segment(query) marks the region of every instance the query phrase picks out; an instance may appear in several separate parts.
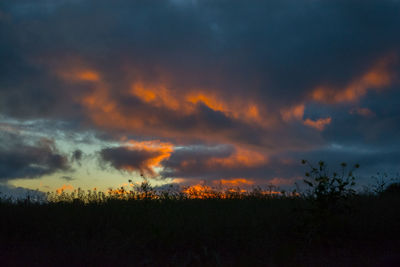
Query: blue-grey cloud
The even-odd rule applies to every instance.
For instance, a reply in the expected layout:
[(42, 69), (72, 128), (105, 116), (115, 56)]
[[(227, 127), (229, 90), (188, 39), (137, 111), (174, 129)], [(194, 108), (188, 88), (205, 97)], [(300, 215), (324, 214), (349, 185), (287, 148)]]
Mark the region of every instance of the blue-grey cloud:
[(68, 171), (70, 168), (68, 160), (66, 156), (58, 152), (55, 147), (54, 142), (48, 139), (42, 139), (34, 143), (30, 143), (31, 140), (23, 140), (20, 135), (7, 133), (0, 133), (0, 180), (7, 180), (19, 178), (35, 178), (54, 173), (58, 171)]
[(153, 178), (159, 174), (154, 170), (154, 167), (157, 167), (164, 159), (169, 157), (171, 150), (169, 147), (153, 147), (144, 145), (137, 147), (133, 146), (128, 146), (112, 147), (104, 148), (99, 152), (100, 158), (100, 163), (104, 166), (105, 164), (109, 164), (114, 168), (121, 171), (133, 172), (137, 172), (144, 176), (149, 176)]

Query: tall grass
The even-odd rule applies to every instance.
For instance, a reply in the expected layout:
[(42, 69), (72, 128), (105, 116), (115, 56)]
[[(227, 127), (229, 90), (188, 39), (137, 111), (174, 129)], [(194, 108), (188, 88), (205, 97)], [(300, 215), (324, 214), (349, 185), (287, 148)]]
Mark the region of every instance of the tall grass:
[(92, 190), (83, 190), (79, 188), (69, 192), (62, 190), (47, 193), (47, 202), (68, 202), (97, 203), (106, 202), (112, 200), (124, 200), (128, 201), (139, 200), (146, 200), (161, 201), (168, 200), (213, 199), (223, 200), (224, 199), (259, 199), (284, 198), (291, 198), (300, 197), (300, 194), (294, 190), (290, 192), (282, 191), (277, 191), (278, 187), (270, 185), (264, 188), (259, 186), (254, 187), (250, 189), (243, 189), (239, 187), (213, 187), (199, 184), (194, 186), (174, 187), (159, 189), (153, 187), (146, 180), (139, 184), (134, 184), (130, 183), (129, 186), (124, 186), (114, 189), (110, 189), (106, 192), (98, 191), (96, 188)]

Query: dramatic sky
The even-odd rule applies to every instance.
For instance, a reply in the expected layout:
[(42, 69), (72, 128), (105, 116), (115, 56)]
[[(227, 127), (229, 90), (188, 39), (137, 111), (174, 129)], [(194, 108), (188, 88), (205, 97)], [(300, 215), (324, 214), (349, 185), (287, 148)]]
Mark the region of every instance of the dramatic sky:
[(104, 188), (120, 186), (129, 179), (139, 182), (141, 173), (155, 184), (175, 183), (195, 184), (201, 181), (212, 183), (290, 185), (300, 179), (306, 170), (300, 163), (300, 159), (325, 160), (333, 169), (342, 161), (360, 164), (360, 182), (365, 183), (378, 171), (393, 174), (400, 170), (400, 1), (396, 0), (288, 0), (266, 1), (218, 0), (167, 0), (163, 1), (135, 0), (1, 0), (0, 5), (0, 183), (5, 188), (21, 187), (49, 191), (61, 187)]

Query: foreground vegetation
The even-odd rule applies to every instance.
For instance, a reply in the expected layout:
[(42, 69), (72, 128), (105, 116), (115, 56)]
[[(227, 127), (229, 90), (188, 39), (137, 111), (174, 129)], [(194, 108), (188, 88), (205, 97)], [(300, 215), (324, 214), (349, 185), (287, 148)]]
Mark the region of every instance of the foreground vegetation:
[(379, 191), (368, 194), (360, 194), (352, 189), (354, 180), (352, 171), (329, 175), (323, 162), (315, 168), (311, 164), (305, 180), (310, 190), (306, 192), (275, 193), (270, 187), (265, 190), (258, 188), (250, 192), (232, 188), (220, 192), (208, 187), (187, 189), (183, 192), (157, 192), (146, 182), (133, 190), (119, 189), (106, 194), (95, 192), (77, 192), (73, 194), (51, 194), (47, 203), (27, 201), (14, 202), (0, 201), (1, 218), (0, 223), (0, 257), (3, 265), (64, 265), (81, 266), (85, 265), (184, 266), (224, 265), (235, 266), (395, 266), (400, 263), (400, 203), (399, 184), (393, 184)]

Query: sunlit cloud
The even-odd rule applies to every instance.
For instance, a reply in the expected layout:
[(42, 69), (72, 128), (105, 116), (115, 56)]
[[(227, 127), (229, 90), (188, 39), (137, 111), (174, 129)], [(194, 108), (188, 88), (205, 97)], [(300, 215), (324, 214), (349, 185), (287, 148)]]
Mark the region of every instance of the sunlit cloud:
[(329, 117), (327, 118), (321, 118), (316, 120), (312, 120), (308, 118), (304, 121), (304, 124), (311, 127), (316, 129), (320, 131), (324, 130), (325, 127), (331, 123), (332, 119)]
[(289, 108), (286, 108), (280, 111), (282, 118), (285, 121), (298, 120), (302, 120), (304, 115), (305, 106), (304, 104), (300, 104)]
[[(170, 159), (164, 163), (165, 170), (162, 173), (164, 177), (178, 178), (179, 177), (184, 178), (181, 182), (186, 183), (185, 178), (190, 177), (196, 177), (200, 179), (216, 180), (221, 181), (222, 178), (226, 183), (231, 179), (233, 173), (239, 175), (242, 173), (255, 168), (263, 168), (269, 164), (269, 158), (267, 154), (256, 150), (242, 147), (234, 147), (230, 146), (218, 147), (212, 147), (202, 146), (195, 148), (188, 148), (177, 150), (172, 154)], [(240, 182), (242, 180), (236, 180), (236, 182)]]
[(177, 110), (183, 108), (181, 102), (177, 98), (172, 91), (168, 89), (163, 85), (159, 85), (152, 87), (148, 86), (146, 87), (143, 83), (137, 82), (132, 87), (132, 94), (138, 98), (142, 101), (156, 107), (164, 107), (173, 110)]
[(234, 152), (230, 156), (221, 158), (219, 157), (212, 157), (206, 160), (206, 165), (212, 168), (241, 168), (245, 167), (249, 168), (261, 165), (268, 163), (268, 157), (264, 154), (257, 151), (254, 151), (243, 148), (237, 147)]
[(368, 91), (381, 91), (391, 84), (394, 78), (394, 74), (391, 68), (396, 58), (392, 55), (391, 55), (380, 60), (370, 69), (365, 73), (359, 77), (357, 77), (345, 87), (340, 89), (322, 86), (323, 87), (317, 87), (312, 93), (312, 97), (315, 101), (332, 104), (346, 102), (355, 102), (368, 93)]
[(104, 162), (109, 163), (116, 169), (131, 172), (135, 171), (140, 172), (140, 174), (152, 177), (156, 177), (158, 174), (155, 169), (157, 167), (161, 167), (161, 162), (169, 158), (173, 150), (173, 144), (156, 141), (139, 141), (129, 140), (119, 147), (103, 148), (100, 153), (101, 158)]
[(253, 185), (255, 182), (251, 180), (244, 178), (235, 178), (231, 179), (222, 179), (218, 181), (214, 181), (215, 184), (217, 184), (219, 183), (224, 186), (237, 187), (239, 187)]

